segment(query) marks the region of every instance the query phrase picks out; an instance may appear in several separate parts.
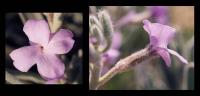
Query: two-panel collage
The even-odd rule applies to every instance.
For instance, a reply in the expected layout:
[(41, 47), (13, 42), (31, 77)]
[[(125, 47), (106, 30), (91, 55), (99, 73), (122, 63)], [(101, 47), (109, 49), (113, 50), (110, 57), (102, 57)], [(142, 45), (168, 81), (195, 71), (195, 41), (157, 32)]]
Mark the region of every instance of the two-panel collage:
[[(89, 27), (87, 33), (84, 29), (83, 23), (85, 14), (77, 12), (10, 12), (5, 14), (5, 37), (6, 41), (5, 46), (5, 85), (49, 85), (83, 85), (86, 79), (88, 83), (88, 90), (195, 90), (194, 75), (194, 47), (195, 6), (88, 6), (87, 22)], [(87, 44), (84, 44), (83, 39), (87, 39)], [(86, 56), (90, 60), (85, 60), (84, 56)], [(86, 65), (88, 68), (84, 69)]]

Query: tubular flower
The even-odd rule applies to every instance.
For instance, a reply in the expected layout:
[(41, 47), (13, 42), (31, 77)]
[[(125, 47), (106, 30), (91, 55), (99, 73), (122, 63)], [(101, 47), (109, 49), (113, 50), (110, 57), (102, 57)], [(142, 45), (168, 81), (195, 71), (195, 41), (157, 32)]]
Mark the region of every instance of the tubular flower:
[(161, 57), (168, 66), (170, 66), (171, 62), (170, 56), (169, 53), (173, 55), (174, 55), (180, 59), (180, 61), (181, 61), (186, 64), (189, 62), (185, 59), (175, 51), (172, 50), (167, 48), (167, 46), (169, 42), (173, 37), (175, 34), (175, 29), (166, 25), (164, 25), (157, 23), (151, 23), (150, 21), (146, 20), (145, 20), (143, 21), (144, 25), (143, 27), (146, 32), (148, 33), (150, 40), (150, 42), (151, 50), (155, 51), (160, 57), (161, 55)]

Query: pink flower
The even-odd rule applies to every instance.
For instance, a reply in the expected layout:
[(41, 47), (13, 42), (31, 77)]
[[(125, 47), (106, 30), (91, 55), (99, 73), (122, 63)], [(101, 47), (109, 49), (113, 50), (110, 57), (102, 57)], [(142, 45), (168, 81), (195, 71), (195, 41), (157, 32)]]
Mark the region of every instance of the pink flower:
[(125, 16), (124, 16), (120, 18), (117, 22), (115, 26), (116, 28), (120, 28), (125, 25), (126, 25), (134, 20), (134, 19), (138, 14), (133, 11), (128, 12)]
[(163, 24), (168, 24), (169, 18), (169, 17), (168, 13), (169, 15), (168, 8), (167, 6), (149, 6), (147, 7), (151, 12), (152, 17), (156, 20), (156, 22)]
[(143, 27), (148, 34), (149, 34), (150, 40), (150, 45), (152, 50), (156, 51), (157, 54), (160, 55), (165, 62), (168, 66), (171, 64), (171, 61), (169, 53), (170, 53), (178, 57), (183, 63), (187, 64), (189, 62), (180, 55), (176, 52), (172, 50), (167, 48), (167, 46), (169, 42), (173, 37), (175, 34), (175, 29), (166, 25), (164, 25), (157, 23), (151, 23), (150, 21), (146, 20), (143, 21), (144, 25)]
[(120, 54), (120, 52), (116, 49), (109, 49), (109, 50), (102, 54), (102, 59), (104, 63), (109, 64), (114, 64), (117, 60)]
[(118, 32), (114, 32), (114, 33), (111, 46), (109, 50), (108, 50), (104, 53), (102, 55), (102, 59), (104, 63), (110, 64), (114, 64), (118, 58), (120, 54), (119, 49), (121, 45), (122, 38), (121, 33), (117, 31)]
[(54, 34), (50, 33), (50, 30), (46, 21), (42, 20), (30, 20), (25, 23), (23, 30), (29, 39), (30, 43), (30, 46), (26, 46), (19, 48), (15, 50), (10, 53), (10, 56), (14, 62), (13, 63), (15, 67), (19, 70), (23, 72), (27, 72), (32, 66), (36, 64), (39, 73), (44, 79), (51, 80), (63, 77), (64, 73), (65, 67), (61, 60), (57, 57), (57, 54), (65, 54), (69, 52), (72, 48), (74, 43), (74, 40), (72, 39), (73, 35), (71, 31), (63, 29), (61, 29), (57, 32)]

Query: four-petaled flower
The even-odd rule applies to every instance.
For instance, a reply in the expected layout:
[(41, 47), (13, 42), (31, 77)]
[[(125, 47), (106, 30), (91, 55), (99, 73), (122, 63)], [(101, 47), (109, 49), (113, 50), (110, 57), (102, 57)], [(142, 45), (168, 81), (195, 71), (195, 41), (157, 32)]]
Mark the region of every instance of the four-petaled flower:
[(21, 48), (15, 50), (10, 53), (10, 56), (14, 62), (14, 66), (19, 70), (23, 72), (27, 72), (33, 65), (37, 64), (37, 68), (39, 73), (44, 79), (48, 80), (52, 80), (60, 78), (62, 78), (64, 74), (65, 67), (61, 60), (57, 57), (57, 54), (63, 54), (67, 53), (72, 49), (74, 42), (75, 41), (71, 38), (73, 37), (73, 33), (69, 30), (61, 29), (57, 32), (54, 34), (51, 33), (48, 24), (45, 20), (28, 20), (25, 24), (23, 30), (27, 36), (30, 42), (30, 46), (21, 47)]
[(164, 25), (157, 23), (151, 23), (150, 21), (146, 20), (143, 21), (144, 25), (143, 27), (145, 31), (147, 31), (148, 34), (150, 39), (150, 45), (152, 50), (156, 51), (157, 54), (160, 55), (165, 62), (168, 66), (171, 64), (171, 61), (169, 53), (170, 53), (178, 57), (183, 63), (187, 64), (189, 62), (180, 55), (176, 52), (172, 50), (167, 48), (167, 46), (169, 42), (173, 37), (175, 34), (175, 29), (166, 25)]

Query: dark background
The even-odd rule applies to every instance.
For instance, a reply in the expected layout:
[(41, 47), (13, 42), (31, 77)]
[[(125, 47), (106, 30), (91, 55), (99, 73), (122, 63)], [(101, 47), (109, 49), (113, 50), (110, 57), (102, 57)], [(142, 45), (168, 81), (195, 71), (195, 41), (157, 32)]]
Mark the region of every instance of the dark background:
[[(200, 18), (199, 20), (200, 14), (199, 16), (200, 8), (199, 3), (200, 1), (196, 0), (144, 0), (140, 0), (132, 1), (134, 0), (129, 0), (131, 2), (126, 2), (127, 0), (116, 0), (116, 2), (113, 0), (73, 0), (69, 1), (63, 0), (58, 0), (54, 1), (46, 0), (4, 0), (5, 1), (0, 1), (0, 26), (1, 30), (0, 35), (1, 54), (0, 55), (1, 56), (0, 63), (1, 61), (0, 68), (0, 96), (11, 96), (15, 95), (26, 96), (38, 96), (42, 95), (63, 96), (67, 95), (72, 96), (72, 95), (101, 96), (113, 96), (111, 95), (120, 96), (199, 96), (198, 92), (200, 84), (199, 83), (199, 77), (198, 75), (199, 71), (195, 69), (195, 91), (88, 91), (88, 59), (88, 46), (83, 46), (84, 53), (86, 53), (83, 57), (83, 65), (84, 63), (83, 70), (84, 74), (83, 75), (83, 84), (81, 85), (75, 86), (71, 85), (63, 86), (47, 86), (39, 85), (33, 86), (35, 85), (17, 86), (9, 86), (5, 85), (5, 49), (5, 14), (9, 12), (30, 12), (34, 11), (38, 12), (43, 11), (54, 11), (83, 12), (83, 30), (86, 34), (83, 34), (83, 44), (87, 45), (88, 41), (88, 12), (89, 8), (87, 7), (90, 5), (142, 5), (195, 5), (195, 59), (194, 59), (196, 64), (194, 68), (199, 69), (199, 53), (198, 49), (200, 48), (200, 44), (196, 41), (200, 41), (200, 36), (199, 32), (200, 32), (199, 26)], [(160, 2), (155, 2), (155, 1), (159, 1)]]

